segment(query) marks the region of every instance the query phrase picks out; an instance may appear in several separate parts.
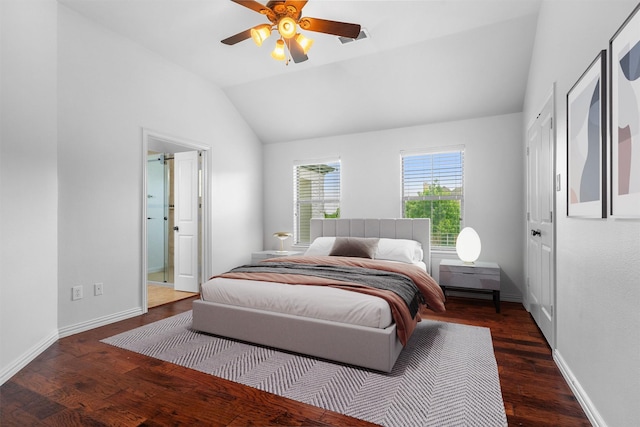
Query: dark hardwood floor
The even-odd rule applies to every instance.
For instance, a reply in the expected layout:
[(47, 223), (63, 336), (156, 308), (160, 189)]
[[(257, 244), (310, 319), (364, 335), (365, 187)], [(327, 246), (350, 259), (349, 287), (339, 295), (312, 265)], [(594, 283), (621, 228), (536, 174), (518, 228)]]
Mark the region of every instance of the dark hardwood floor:
[[(281, 425), (298, 426), (368, 426), (372, 424), (273, 395), (185, 368), (100, 343), (103, 338), (191, 309), (192, 298), (151, 309), (148, 314), (61, 339), (3, 385), (0, 389), (0, 426), (159, 426), (172, 425), (251, 426)], [(496, 314), (491, 301), (457, 298), (451, 297), (447, 304), (447, 314), (427, 316), (445, 321), (490, 327), (491, 329), (509, 426), (590, 426), (589, 422), (552, 359), (550, 350), (529, 315), (519, 303), (502, 303), (501, 314)]]

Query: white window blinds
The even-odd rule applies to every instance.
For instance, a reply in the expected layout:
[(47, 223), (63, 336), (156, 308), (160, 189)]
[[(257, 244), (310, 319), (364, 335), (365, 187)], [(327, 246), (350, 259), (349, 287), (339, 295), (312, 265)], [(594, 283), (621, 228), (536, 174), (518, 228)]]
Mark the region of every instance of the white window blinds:
[(319, 163), (295, 165), (293, 173), (294, 179), (294, 240), (296, 244), (310, 244), (310, 219), (315, 218), (336, 218), (340, 217), (341, 173), (339, 160)]
[(447, 248), (455, 247), (455, 241), (463, 223), (464, 179), (464, 150), (462, 148), (449, 151), (430, 152), (419, 154), (402, 154), (402, 192), (403, 218), (431, 218), (432, 228), (431, 238), (433, 247)]

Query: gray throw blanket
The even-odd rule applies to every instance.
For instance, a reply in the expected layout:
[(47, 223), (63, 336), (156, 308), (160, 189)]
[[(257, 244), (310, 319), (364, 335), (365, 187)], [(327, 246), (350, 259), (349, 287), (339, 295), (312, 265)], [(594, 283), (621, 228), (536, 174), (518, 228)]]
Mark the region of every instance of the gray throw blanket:
[(412, 318), (415, 318), (419, 308), (419, 304), (424, 302), (423, 296), (411, 278), (401, 274), (380, 270), (349, 266), (323, 265), (279, 262), (275, 265), (264, 263), (246, 265), (235, 268), (229, 272), (250, 273), (270, 273), (303, 275), (319, 277), (360, 284), (379, 289), (392, 291), (404, 301), (408, 308)]

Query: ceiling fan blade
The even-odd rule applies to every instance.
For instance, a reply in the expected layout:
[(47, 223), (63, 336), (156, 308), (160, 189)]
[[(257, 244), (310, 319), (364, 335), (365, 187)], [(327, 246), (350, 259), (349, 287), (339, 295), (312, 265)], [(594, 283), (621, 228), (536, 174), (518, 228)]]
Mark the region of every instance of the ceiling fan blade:
[(360, 32), (361, 26), (358, 24), (347, 23), (322, 19), (305, 17), (299, 20), (300, 27), (305, 30), (330, 34), (350, 38), (357, 38)]
[(285, 42), (293, 60), (296, 64), (308, 60), (308, 56), (304, 52), (302, 48), (299, 44), (295, 39), (285, 39)]
[(220, 41), (224, 44), (229, 45), (233, 45), (240, 42), (245, 40), (251, 38), (251, 29), (247, 29), (247, 30), (241, 32), (237, 34)]
[(265, 9), (269, 10), (266, 6), (252, 0), (230, 0), (233, 2), (248, 8), (255, 11), (259, 13), (263, 13), (261, 11)]

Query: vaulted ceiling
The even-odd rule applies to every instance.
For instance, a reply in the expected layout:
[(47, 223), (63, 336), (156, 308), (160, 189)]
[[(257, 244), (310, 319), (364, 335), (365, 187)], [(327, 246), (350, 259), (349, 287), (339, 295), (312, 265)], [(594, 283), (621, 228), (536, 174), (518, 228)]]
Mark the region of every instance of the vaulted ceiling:
[(261, 140), (270, 143), (386, 129), (517, 112), (522, 110), (539, 9), (541, 0), (452, 0), (374, 1), (310, 0), (303, 9), (303, 16), (357, 23), (367, 30), (368, 38), (345, 44), (340, 43), (336, 36), (302, 31), (315, 40), (306, 62), (285, 64), (270, 57), (277, 37), (272, 36), (259, 48), (249, 39), (233, 46), (223, 45), (220, 40), (267, 21), (264, 16), (228, 0), (57, 0), (62, 4), (103, 26), (220, 86)]

